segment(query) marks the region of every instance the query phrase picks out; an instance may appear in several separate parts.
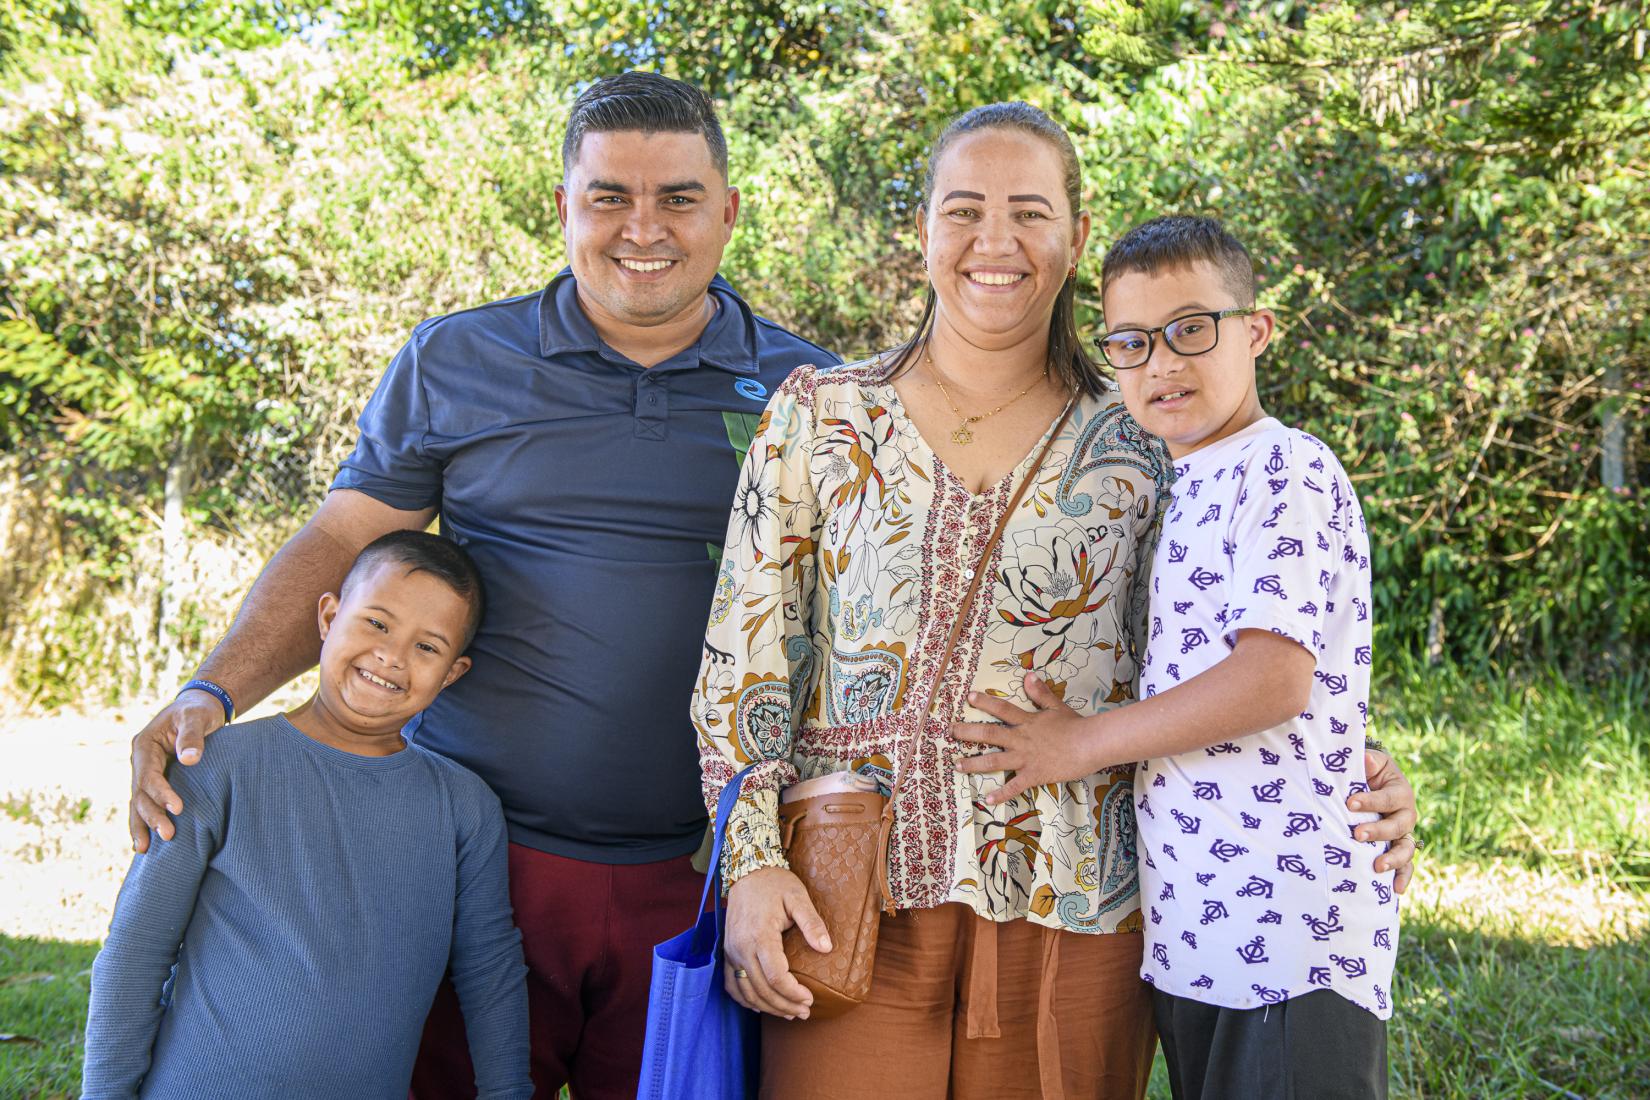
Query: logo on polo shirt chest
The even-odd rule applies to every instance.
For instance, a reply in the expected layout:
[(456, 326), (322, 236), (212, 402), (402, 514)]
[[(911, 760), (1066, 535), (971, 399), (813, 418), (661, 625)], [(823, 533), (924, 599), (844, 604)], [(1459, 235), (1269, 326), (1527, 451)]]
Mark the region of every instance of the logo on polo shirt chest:
[(741, 378), (734, 382), (733, 388), (739, 395), (753, 401), (765, 401), (768, 395), (767, 390), (760, 381), (750, 378)]

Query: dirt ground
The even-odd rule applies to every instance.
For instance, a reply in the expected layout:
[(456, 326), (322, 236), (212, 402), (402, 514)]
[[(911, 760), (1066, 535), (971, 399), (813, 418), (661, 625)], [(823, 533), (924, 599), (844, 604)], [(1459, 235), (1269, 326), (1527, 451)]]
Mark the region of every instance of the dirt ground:
[[(117, 709), (41, 716), (0, 715), (0, 934), (61, 940), (100, 941), (105, 935), (118, 890), (133, 855), (126, 826), (130, 738), (161, 704), (156, 702)], [(267, 704), (248, 716), (254, 718), (275, 708)]]

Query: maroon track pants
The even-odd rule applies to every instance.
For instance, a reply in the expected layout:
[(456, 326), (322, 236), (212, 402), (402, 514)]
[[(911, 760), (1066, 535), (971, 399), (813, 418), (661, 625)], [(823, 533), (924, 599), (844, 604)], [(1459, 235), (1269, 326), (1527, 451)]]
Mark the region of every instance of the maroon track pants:
[[(533, 1082), (538, 1096), (553, 1098), (565, 1083), (577, 1100), (634, 1100), (640, 1070), (653, 946), (693, 925), (704, 879), (690, 867), (690, 856), (640, 865), (608, 865), (563, 858), (511, 843), (508, 856), (510, 895), (527, 962)], [(412, 1100), (470, 1100), (477, 1095), (458, 999), (450, 983), (444, 981), (429, 1014), (412, 1080)]]

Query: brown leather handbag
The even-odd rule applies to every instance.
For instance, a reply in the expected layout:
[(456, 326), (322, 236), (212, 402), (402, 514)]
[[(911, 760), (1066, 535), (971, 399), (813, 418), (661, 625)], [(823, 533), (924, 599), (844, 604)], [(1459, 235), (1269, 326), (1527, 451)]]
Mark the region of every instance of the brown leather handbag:
[[(813, 996), (810, 1019), (829, 1019), (859, 1005), (869, 993), (881, 911), (891, 914), (895, 911), (887, 880), (887, 853), (893, 822), (894, 799), (906, 778), (909, 755), (897, 772), (890, 797), (876, 792), (843, 791), (823, 794), (780, 804), (781, 839), (791, 870), (804, 884), (831, 937), (831, 952), (815, 952), (795, 925), (783, 934), (783, 945), (791, 973)], [(989, 562), (1007, 524), (1077, 404), (1073, 398), (1021, 482), (985, 546), (930, 684), (928, 698), (942, 679)]]
[(882, 818), (890, 799), (875, 791), (827, 793), (780, 805), (781, 836), (791, 870), (802, 880), (831, 937), (831, 952), (815, 952), (795, 925), (784, 932), (783, 945), (791, 972), (814, 996), (809, 1018), (830, 1018), (858, 1005), (868, 995), (879, 924), (879, 895), (875, 872), (884, 864), (878, 853)]

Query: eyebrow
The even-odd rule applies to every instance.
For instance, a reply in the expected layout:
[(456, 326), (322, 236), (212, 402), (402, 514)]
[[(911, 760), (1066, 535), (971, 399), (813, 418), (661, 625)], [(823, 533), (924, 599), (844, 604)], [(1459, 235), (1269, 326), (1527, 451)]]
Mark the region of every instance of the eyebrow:
[[(1188, 314), (1209, 313), (1220, 312), (1200, 303), (1194, 301), (1181, 304), (1170, 312), (1170, 318), (1164, 323), (1178, 319)], [(1151, 327), (1137, 322), (1125, 321), (1114, 325), (1108, 324), (1105, 334), (1130, 329), (1143, 329)]]
[(1043, 204), (1052, 211), (1052, 204), (1048, 199), (1041, 195), (1035, 194), (1024, 194), (1020, 195), (1011, 195), (1007, 198), (1010, 203), (1023, 202), (1037, 202)]
[(948, 202), (955, 198), (968, 199), (979, 201), (984, 201), (985, 197), (983, 194), (969, 191), (955, 190), (946, 195), (941, 201)]
[[(658, 189), (658, 194), (667, 195), (691, 192), (696, 193), (707, 193), (707, 186), (697, 181), (690, 180), (663, 184)], [(594, 179), (586, 185), (586, 192), (607, 192), (628, 195), (633, 193), (632, 189), (620, 182), (608, 180)]]

